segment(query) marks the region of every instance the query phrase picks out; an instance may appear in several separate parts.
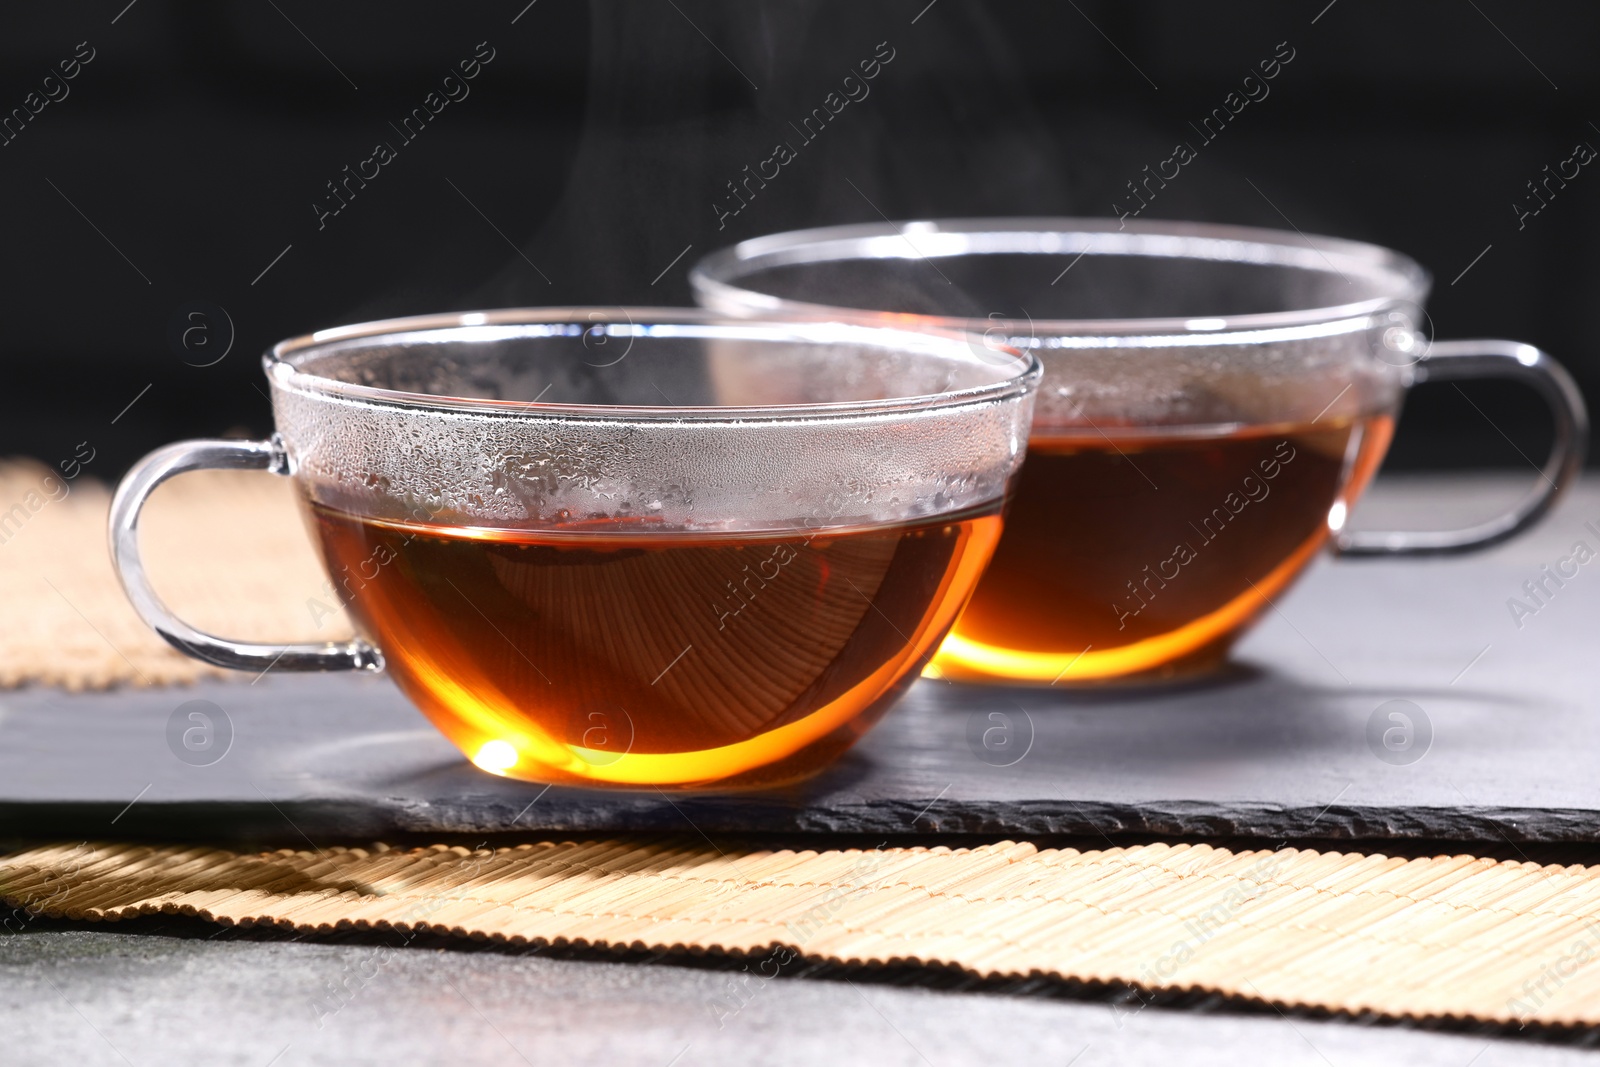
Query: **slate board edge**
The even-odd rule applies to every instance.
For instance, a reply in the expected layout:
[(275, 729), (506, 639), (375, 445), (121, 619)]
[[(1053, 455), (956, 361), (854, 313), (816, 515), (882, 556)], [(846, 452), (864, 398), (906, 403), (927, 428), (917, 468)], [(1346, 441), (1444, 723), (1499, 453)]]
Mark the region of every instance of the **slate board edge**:
[(1055, 836), (1111, 839), (1140, 835), (1188, 839), (1337, 840), (1380, 850), (1384, 841), (1600, 843), (1600, 812), (1586, 809), (1387, 807), (1340, 805), (1324, 808), (1166, 801), (1139, 805), (1074, 802), (1065, 811), (1059, 802), (968, 803), (943, 799), (927, 808), (905, 801), (794, 807), (744, 798), (677, 797), (671, 805), (646, 795), (571, 802), (523, 812), (499, 799), (443, 805), (392, 798), (384, 804), (352, 805), (330, 800), (253, 803), (144, 802), (120, 817), (117, 805), (98, 803), (0, 803), (0, 837), (67, 840), (254, 841), (295, 848), (371, 843), (387, 836), (484, 835), (501, 840), (551, 834), (829, 835), (968, 836), (985, 840)]

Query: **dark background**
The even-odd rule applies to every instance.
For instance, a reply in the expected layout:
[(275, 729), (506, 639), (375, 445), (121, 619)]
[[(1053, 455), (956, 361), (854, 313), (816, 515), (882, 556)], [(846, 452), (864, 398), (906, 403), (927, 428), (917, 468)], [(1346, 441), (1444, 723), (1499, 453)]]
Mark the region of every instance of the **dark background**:
[[(1507, 336), (1546, 347), (1595, 395), (1600, 371), (1590, 299), (1600, 281), (1600, 167), (1588, 167), (1520, 230), (1513, 204), (1581, 141), (1600, 147), (1600, 6), (1577, 2), (1311, 0), (1293, 3), (934, 2), (756, 4), (678, 0), (329, 4), (279, 0), (101, 0), (92, 3), (9, 5), (0, 12), (0, 114), (9, 113), (85, 40), (96, 51), (61, 102), (48, 104), (0, 154), (3, 410), (0, 451), (57, 463), (87, 439), (97, 451), (91, 473), (111, 479), (143, 452), (179, 437), (269, 430), (258, 355), (275, 340), (327, 326), (392, 315), (515, 304), (688, 304), (687, 269), (700, 255), (744, 237), (800, 226), (911, 217), (1001, 214), (1111, 214), (1136, 179), (1286, 40), (1296, 57), (1141, 216), (1247, 223), (1376, 241), (1412, 254), (1435, 274), (1432, 320), (1438, 337)], [(1413, 398), (1390, 466), (1521, 465), (1548, 446), (1538, 405), (1515, 387), (1423, 388)], [(883, 41), (895, 50), (864, 101), (850, 106), (723, 230), (712, 203)], [(482, 42), (495, 51), (465, 100), (448, 105), (411, 144), (390, 129)], [(396, 144), (399, 157), (320, 230), (312, 204), (380, 139)]]

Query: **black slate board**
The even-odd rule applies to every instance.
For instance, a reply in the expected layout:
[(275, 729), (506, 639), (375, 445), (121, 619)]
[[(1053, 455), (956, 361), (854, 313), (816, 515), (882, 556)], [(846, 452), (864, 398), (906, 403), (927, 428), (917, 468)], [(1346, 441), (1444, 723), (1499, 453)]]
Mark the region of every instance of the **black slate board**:
[[(1109, 835), (1120, 833), (1301, 838), (1600, 841), (1600, 718), (1594, 693), (1600, 674), (1600, 562), (1584, 567), (1519, 626), (1506, 602), (1581, 539), (1600, 549), (1585, 521), (1600, 523), (1600, 490), (1588, 485), (1533, 537), (1478, 558), (1408, 563), (1321, 562), (1241, 646), (1235, 671), (1203, 685), (1087, 691), (962, 686), (924, 680), (848, 758), (816, 780), (781, 792), (724, 796), (552, 789), (487, 776), (472, 767), (382, 678), (282, 676), (185, 688), (76, 695), (41, 688), (0, 695), (0, 836), (271, 838), (289, 844), (360, 840), (390, 835), (640, 831), (868, 834)], [(211, 767), (186, 766), (167, 746), (168, 720), (180, 703), (208, 699), (226, 711), (236, 734), (227, 756)], [(1387, 726), (1391, 700), (1410, 700), (1432, 730), (1431, 744), (1384, 760), (1369, 741), (1369, 722)], [(1420, 485), (1389, 497), (1390, 512), (1461, 511), (1483, 495), (1475, 483)], [(992, 766), (969, 738), (990, 724), (1001, 713), (1032, 747), (1012, 766)]]

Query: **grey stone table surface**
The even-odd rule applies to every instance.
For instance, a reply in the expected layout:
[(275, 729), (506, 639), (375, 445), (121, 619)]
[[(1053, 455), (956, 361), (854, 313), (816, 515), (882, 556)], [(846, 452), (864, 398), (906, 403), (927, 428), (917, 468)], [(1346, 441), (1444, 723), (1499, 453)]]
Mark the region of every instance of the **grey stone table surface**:
[(1111, 1000), (1100, 1003), (1036, 995), (897, 987), (862, 975), (815, 982), (787, 974), (765, 981), (726, 969), (348, 944), (246, 941), (31, 928), (0, 936), (0, 1031), (6, 1034), (0, 1061), (11, 1067), (196, 1064), (212, 1067), (311, 1067), (315, 1065), (602, 1064), (606, 1067), (686, 1067), (763, 1064), (873, 1064), (877, 1067), (1025, 1064), (1086, 1067), (1257, 1062), (1295, 1067), (1497, 1067), (1592, 1062), (1592, 1054), (1503, 1032), (1438, 1032), (1260, 1011), (1178, 1009)]
[(749, 977), (742, 971), (670, 964), (561, 959), (529, 954), (390, 946), (209, 939), (156, 932), (39, 929), (0, 935), (1, 1061), (11, 1067), (198, 1064), (207, 1067), (271, 1067), (590, 1063), (626, 1067), (873, 1064), (877, 1067), (1029, 1064), (1062, 1067), (1263, 1063), (1292, 1067), (1498, 1067), (1593, 1062), (1593, 1053), (1555, 1043), (1583, 1039), (1571, 1034), (1533, 1035), (1475, 1028), (1435, 1031), (1197, 1003), (1141, 1006), (1137, 1000), (1054, 997), (1025, 989), (979, 992), (898, 986), (864, 975)]
[[(402, 834), (653, 831), (1010, 835), (1146, 833), (1301, 838), (1600, 841), (1600, 654), (1600, 563), (1566, 565), (1577, 572), (1534, 602), (1523, 588), (1583, 542), (1600, 551), (1600, 482), (1589, 481), (1532, 535), (1477, 557), (1400, 562), (1320, 561), (1241, 644), (1233, 671), (1208, 683), (1186, 686), (1080, 690), (964, 686), (923, 680), (843, 762), (807, 784), (776, 792), (719, 796), (549, 788), (496, 778), (474, 769), (381, 677), (275, 675), (185, 688), (77, 694), (37, 688), (0, 695), (0, 836), (278, 837), (288, 843)], [(1526, 482), (1479, 478), (1390, 482), (1357, 513), (1361, 524), (1446, 523), (1469, 513), (1489, 514)], [(208, 767), (189, 766), (168, 747), (168, 724), (179, 705), (200, 698), (224, 710), (234, 736), (226, 756)], [(1023, 755), (1009, 766), (974, 740), (991, 724), (1006, 724)], [(1377, 743), (1397, 709), (1411, 721), (1410, 747), (1394, 750)], [(1512, 612), (1513, 598), (1537, 610)]]

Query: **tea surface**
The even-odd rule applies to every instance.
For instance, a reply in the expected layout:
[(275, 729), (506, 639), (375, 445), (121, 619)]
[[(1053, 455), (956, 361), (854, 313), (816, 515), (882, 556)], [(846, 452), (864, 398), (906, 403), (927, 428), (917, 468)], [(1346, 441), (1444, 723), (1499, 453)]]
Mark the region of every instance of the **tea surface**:
[(636, 785), (770, 784), (811, 774), (852, 744), (914, 678), (952, 622), (999, 539), (999, 512), (950, 516), (913, 524), (811, 534), (692, 534), (581, 525), (535, 531), (398, 523), (356, 517), (313, 502), (308, 512), (326, 561), (358, 626), (383, 650), (389, 671), (408, 696), (481, 768), (539, 781)]
[(1386, 416), (1336, 422), (1258, 427), (1235, 433), (1162, 436), (1111, 429), (1057, 434), (1036, 425), (995, 557), (929, 671), (951, 678), (1068, 683), (1158, 670), (1176, 673), (1215, 665), (1241, 630), (1281, 592), (1330, 536), (1330, 511), (1338, 519), (1378, 466), (1392, 431), (1392, 420)]

